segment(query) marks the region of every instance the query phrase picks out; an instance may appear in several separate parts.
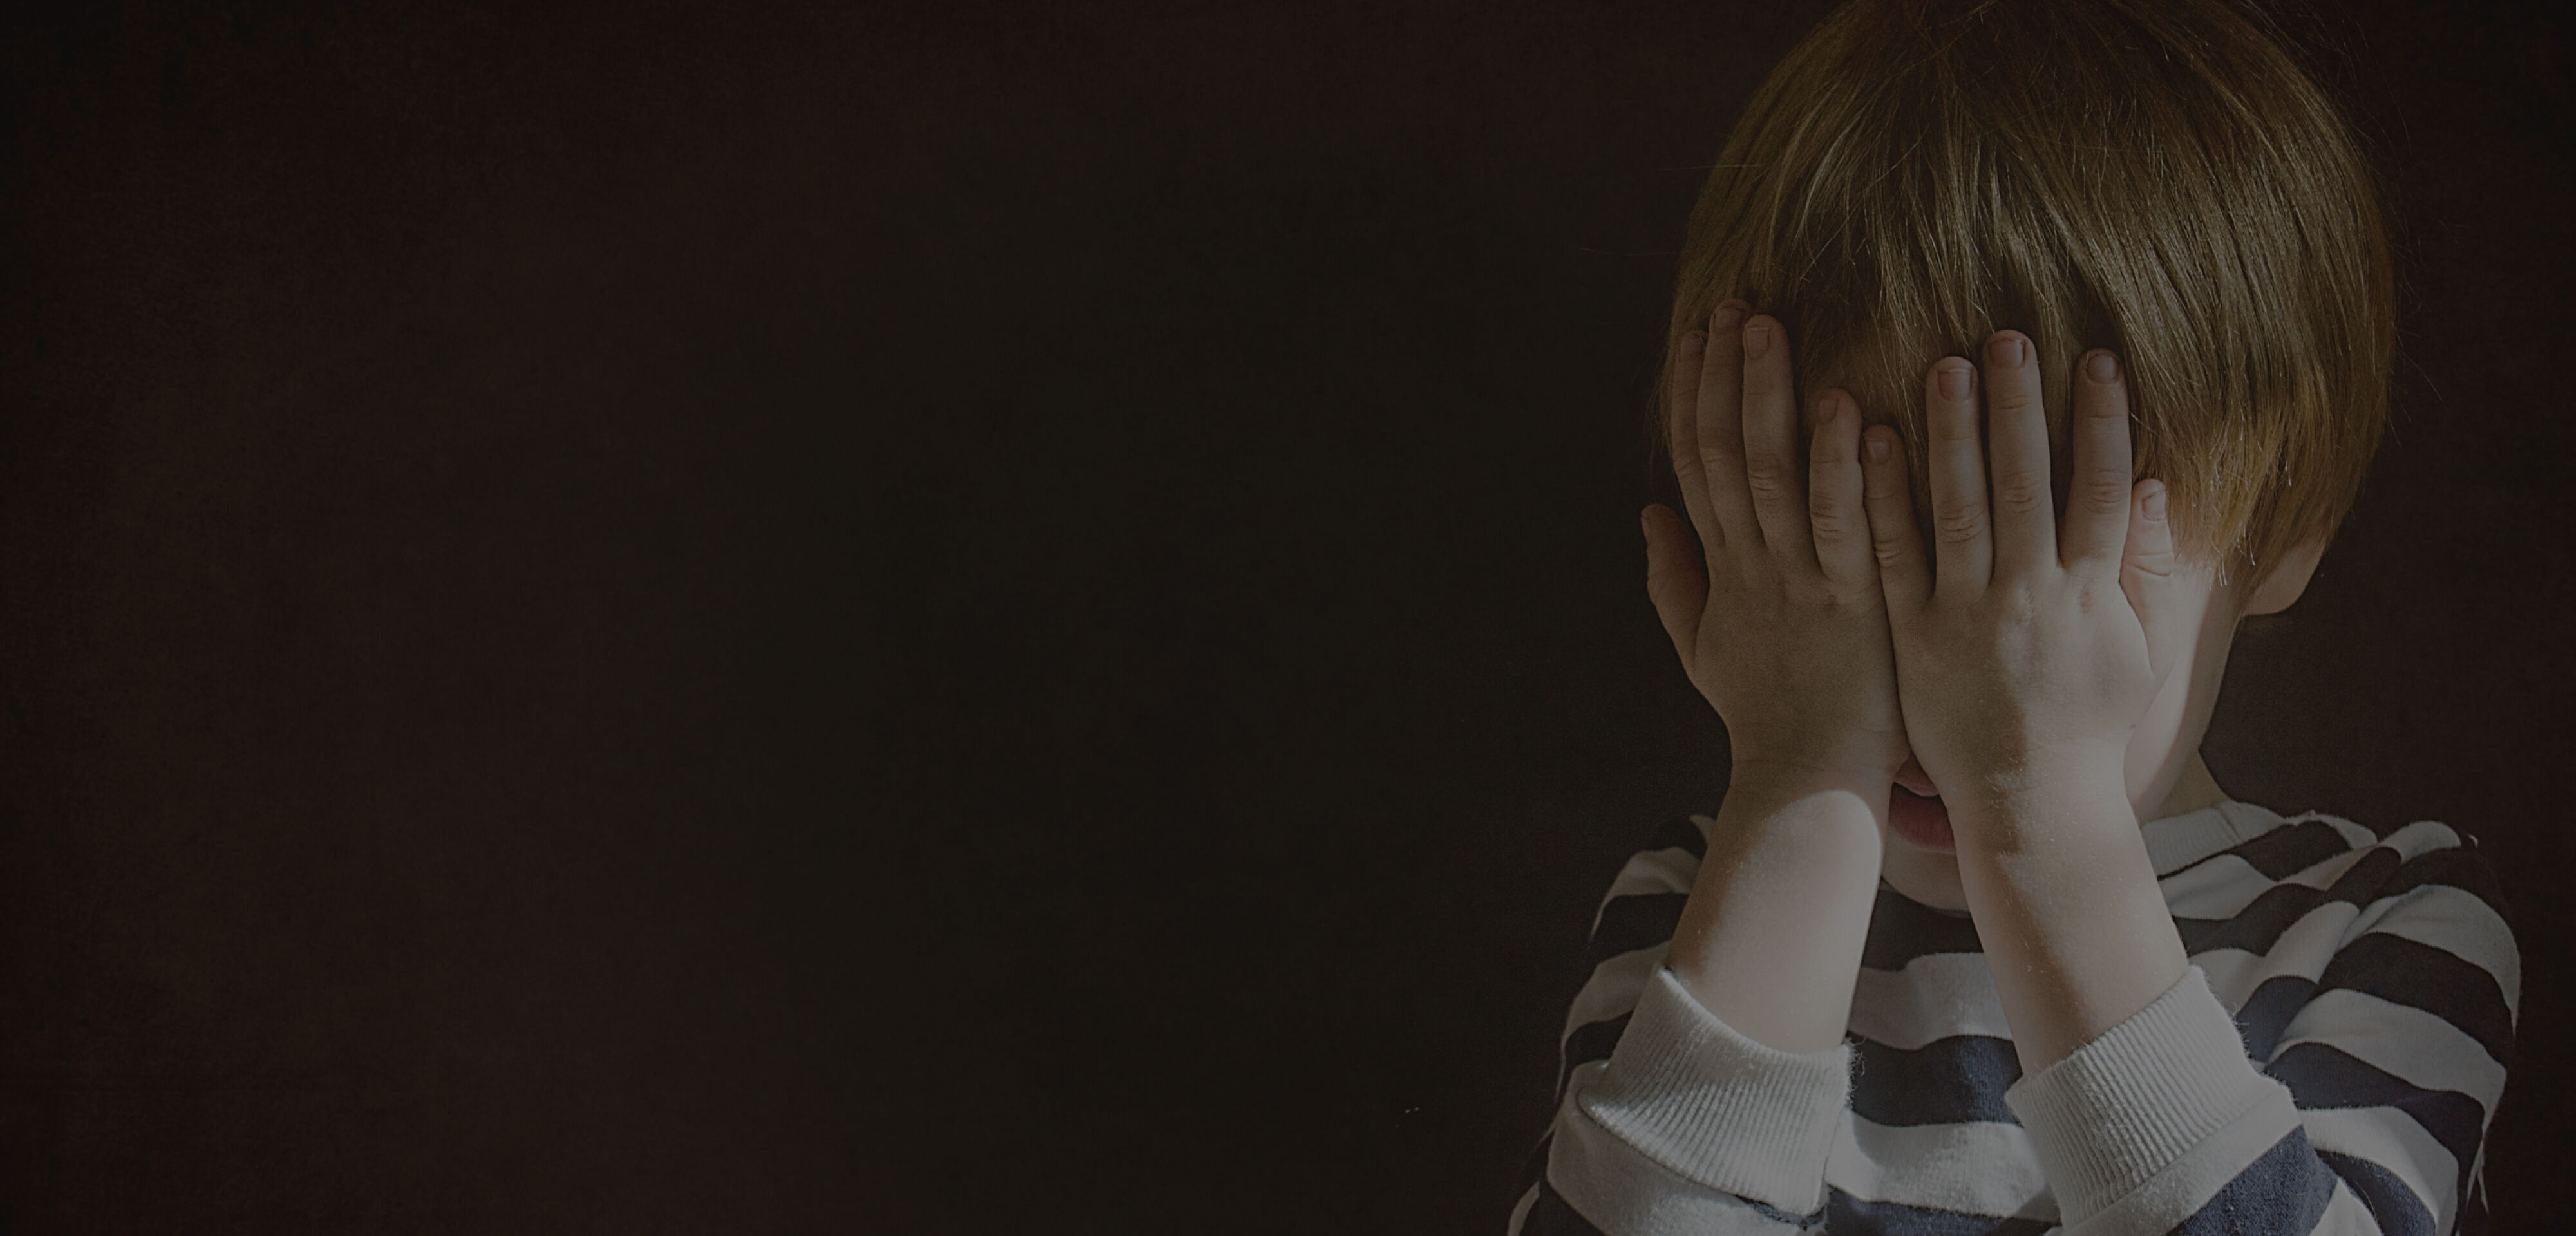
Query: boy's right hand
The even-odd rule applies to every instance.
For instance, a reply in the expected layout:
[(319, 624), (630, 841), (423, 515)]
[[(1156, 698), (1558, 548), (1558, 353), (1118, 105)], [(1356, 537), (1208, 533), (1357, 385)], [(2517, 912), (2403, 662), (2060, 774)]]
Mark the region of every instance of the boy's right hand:
[(1849, 394), (1837, 388), (1823, 395), (1809, 459), (1801, 466), (1796, 394), (1788, 340), (1782, 324), (1731, 299), (1681, 344), (1667, 407), (1668, 437), (1690, 524), (1660, 503), (1644, 509), (1649, 595), (1691, 679), (1720, 715), (1729, 735), (1737, 782), (1756, 776), (1884, 792), (1910, 751), (1898, 703), (1889, 624), (1864, 506), (1860, 413)]

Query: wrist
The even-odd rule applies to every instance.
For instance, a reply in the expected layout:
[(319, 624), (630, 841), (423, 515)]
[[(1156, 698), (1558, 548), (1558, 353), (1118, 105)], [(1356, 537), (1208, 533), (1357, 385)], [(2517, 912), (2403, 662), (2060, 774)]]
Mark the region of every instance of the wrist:
[(1839, 791), (1851, 793), (1866, 802), (1884, 804), (1898, 761), (1879, 758), (1794, 755), (1788, 756), (1739, 748), (1731, 762), (1729, 796), (1739, 792), (1767, 797), (1800, 798)]
[(2126, 790), (2125, 762), (2121, 752), (2068, 753), (1996, 769), (1977, 779), (1966, 793), (1944, 796), (1963, 839), (1974, 838), (1988, 848), (2019, 850), (2054, 841), (2102, 835), (2118, 836), (2134, 833), (2139, 822)]
[(1807, 856), (1803, 861), (1861, 863), (1875, 869), (1882, 846), (1882, 827), (1888, 808), (1891, 778), (1886, 774), (1801, 762), (1737, 761), (1717, 818), (1727, 848), (1784, 846)]

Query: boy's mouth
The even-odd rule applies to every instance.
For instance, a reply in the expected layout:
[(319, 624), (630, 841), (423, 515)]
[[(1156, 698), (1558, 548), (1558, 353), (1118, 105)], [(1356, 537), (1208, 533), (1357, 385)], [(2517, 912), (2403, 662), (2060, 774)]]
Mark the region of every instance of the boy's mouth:
[(1896, 774), (1890, 804), (1890, 827), (1902, 840), (1924, 849), (1946, 852), (1955, 851), (1955, 841), (1946, 807), (1937, 790), (1916, 759), (1911, 756)]

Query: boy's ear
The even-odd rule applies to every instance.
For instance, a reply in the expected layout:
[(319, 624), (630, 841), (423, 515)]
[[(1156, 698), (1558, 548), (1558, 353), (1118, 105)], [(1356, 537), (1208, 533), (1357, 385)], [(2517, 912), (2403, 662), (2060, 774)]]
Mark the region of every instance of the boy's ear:
[(2278, 559), (2247, 594), (2246, 603), (2239, 616), (2246, 617), (2276, 614), (2286, 610), (2301, 597), (2311, 580), (2329, 543), (2330, 537), (2320, 537), (2293, 546)]

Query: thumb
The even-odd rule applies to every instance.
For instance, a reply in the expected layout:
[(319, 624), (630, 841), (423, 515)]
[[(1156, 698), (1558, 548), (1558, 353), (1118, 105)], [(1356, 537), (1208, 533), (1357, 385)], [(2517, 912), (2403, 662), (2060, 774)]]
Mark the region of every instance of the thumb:
[(1640, 514), (1647, 552), (1647, 594), (1685, 666), (1691, 664), (1700, 616), (1706, 604), (1707, 586), (1699, 548), (1681, 519), (1669, 507), (1653, 503)]
[(2139, 620), (2147, 641), (2151, 671), (2161, 682), (2188, 637), (2189, 616), (2183, 611), (2184, 589), (2171, 525), (2167, 517), (2167, 489), (2161, 480), (2148, 479), (2133, 486), (2130, 515), (2120, 574), (2121, 586)]

